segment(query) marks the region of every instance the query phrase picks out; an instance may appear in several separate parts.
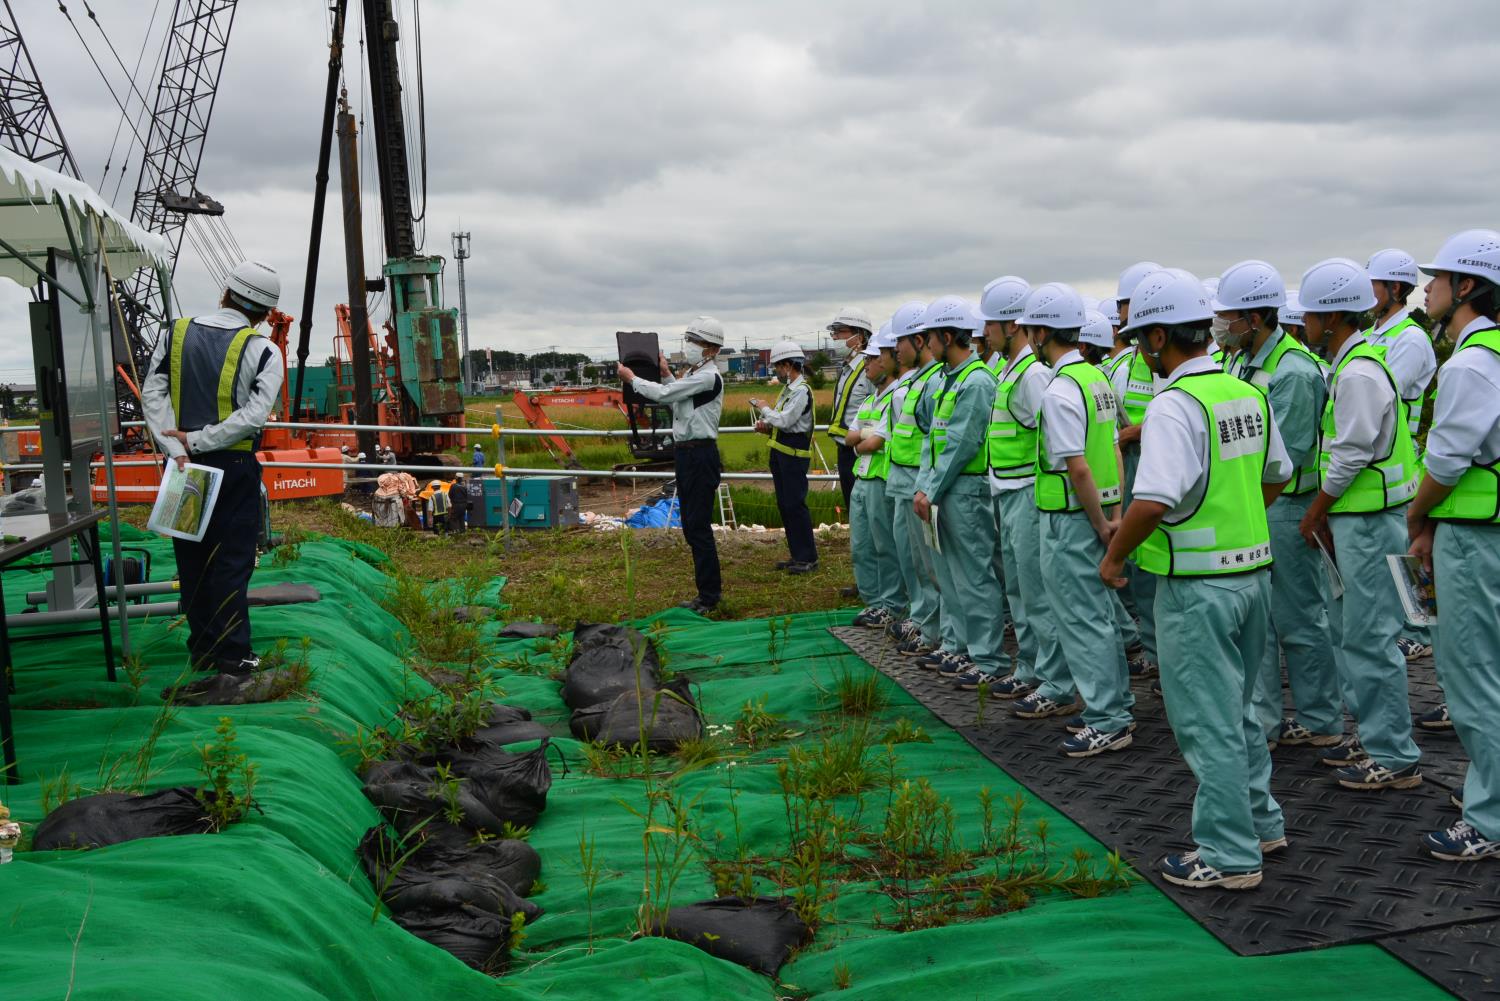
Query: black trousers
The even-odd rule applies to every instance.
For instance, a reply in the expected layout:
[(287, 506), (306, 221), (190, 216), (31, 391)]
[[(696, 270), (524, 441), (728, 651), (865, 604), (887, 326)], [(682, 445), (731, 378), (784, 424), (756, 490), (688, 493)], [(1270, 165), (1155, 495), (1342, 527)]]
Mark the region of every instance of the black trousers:
[(680, 442), (674, 452), (675, 476), (683, 534), (692, 551), (695, 580), (700, 601), (710, 605), (719, 603), (722, 589), (720, 566), (712, 530), (713, 507), (722, 472), (720, 456), (715, 443), (687, 448)]
[(189, 627), (188, 650), (195, 664), (208, 669), (215, 663), (236, 663), (252, 655), (247, 593), (260, 531), (261, 502), (260, 493), (262, 467), (253, 453), (222, 451), (192, 455), (191, 462), (221, 469), (225, 473), (207, 530), (201, 542), (173, 539), (180, 584), (180, 597)]
[(807, 477), (810, 460), (771, 450), (769, 460), (777, 504), (783, 523), (791, 559), (798, 562), (816, 563), (818, 556), (814, 539), (812, 519), (806, 502), (809, 486)]
[(850, 519), (851, 494), (855, 481), (854, 469), (856, 458), (854, 449), (840, 441), (837, 446), (837, 462), (839, 481), (843, 499), (843, 510), (846, 520)]

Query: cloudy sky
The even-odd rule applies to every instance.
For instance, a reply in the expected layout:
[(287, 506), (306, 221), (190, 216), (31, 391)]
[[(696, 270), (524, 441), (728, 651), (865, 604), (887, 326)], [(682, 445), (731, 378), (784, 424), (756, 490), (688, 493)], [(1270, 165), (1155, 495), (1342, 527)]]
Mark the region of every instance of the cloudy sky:
[[(617, 328), (674, 331), (699, 312), (719, 316), (736, 345), (818, 330), (843, 302), (886, 316), (899, 302), (951, 292), (971, 295), (1000, 273), (1071, 282), (1088, 294), (1111, 295), (1119, 269), (1143, 257), (1210, 275), (1247, 256), (1269, 259), (1294, 281), (1315, 260), (1400, 245), (1423, 257), (1459, 228), (1500, 225), (1499, 142), (1491, 96), (1500, 7), (1491, 0), (1419, 6), (1383, 0), (1212, 4), (1191, 0), (1140, 2), (882, 4), (764, 0), (751, 3), (517, 3), (488, 0), (426, 0), (422, 7), (429, 160), (428, 252), (448, 254), (453, 229), (473, 232), (468, 295), (472, 345), (531, 351), (556, 347), (607, 354)], [(300, 310), (326, 54), (326, 11), (314, 0), (258, 0), (240, 5), (199, 183), (223, 204), (240, 245), (281, 270), (287, 311)], [(98, 184), (120, 114), (54, 3), (25, 0), (13, 5), (87, 181)], [(313, 358), (329, 353), (333, 303), (345, 300), (336, 170), (315, 308)], [(126, 63), (142, 50), (150, 6), (135, 0), (91, 0)], [(29, 381), (29, 352), (13, 286), (1, 290), (0, 380)], [(176, 276), (185, 311), (205, 311), (216, 294), (203, 264), (186, 244)], [(367, 270), (382, 262), (372, 160), (367, 175)], [(123, 77), (76, 3), (71, 5), (86, 39), (123, 93)], [(348, 33), (350, 99), (360, 104), (357, 13)], [(139, 155), (134, 151), (117, 205), (128, 211)], [(412, 0), (396, 0), (409, 23)]]

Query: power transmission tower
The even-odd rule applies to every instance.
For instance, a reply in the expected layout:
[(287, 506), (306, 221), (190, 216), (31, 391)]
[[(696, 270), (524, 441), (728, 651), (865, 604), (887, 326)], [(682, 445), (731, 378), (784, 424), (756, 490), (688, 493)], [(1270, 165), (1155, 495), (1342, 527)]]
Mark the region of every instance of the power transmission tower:
[(9, 0), (4, 0), (4, 9), (0, 19), (0, 142), (28, 160), (75, 178), (81, 177), (21, 35)]
[(454, 256), (457, 263), (457, 275), (459, 295), (459, 308), (462, 360), (462, 376), (466, 394), (472, 392), (473, 383), (471, 369), (469, 338), (469, 330), (467, 320), (465, 272), (465, 262), (470, 256), (469, 246), (470, 232), (452, 233), (454, 248)]

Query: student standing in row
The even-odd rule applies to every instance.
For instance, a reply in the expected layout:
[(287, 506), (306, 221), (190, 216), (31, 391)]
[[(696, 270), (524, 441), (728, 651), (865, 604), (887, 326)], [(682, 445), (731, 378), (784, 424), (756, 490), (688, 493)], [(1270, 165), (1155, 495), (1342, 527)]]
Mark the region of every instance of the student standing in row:
[(880, 628), (902, 621), (906, 603), (886, 487), (890, 465), (888, 443), (891, 436), (890, 411), (895, 387), (898, 363), (889, 324), (884, 324), (864, 351), (868, 359), (866, 371), (878, 389), (860, 409), (847, 441), (856, 453), (855, 471), (856, 481), (851, 499), (850, 543), (856, 581), (866, 608), (854, 620), (856, 625)]

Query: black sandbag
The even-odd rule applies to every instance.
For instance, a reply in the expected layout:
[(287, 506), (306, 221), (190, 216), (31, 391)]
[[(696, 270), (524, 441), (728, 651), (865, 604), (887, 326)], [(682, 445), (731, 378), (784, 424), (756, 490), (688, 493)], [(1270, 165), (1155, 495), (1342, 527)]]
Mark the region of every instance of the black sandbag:
[(502, 973), (509, 966), (510, 921), (494, 911), (464, 903), (455, 909), (407, 911), (393, 916), (396, 924), (419, 938), (448, 952), (475, 970), (488, 974)]
[(293, 692), (296, 682), (292, 672), (282, 669), (259, 671), (245, 675), (221, 673), (197, 679), (184, 685), (164, 689), (161, 694), (163, 699), (178, 705), (198, 706), (213, 705), (240, 705), (266, 702), (281, 698)]
[(543, 725), (530, 720), (517, 720), (512, 722), (501, 723), (488, 726), (476, 731), (472, 740), (476, 743), (500, 746), (534, 740), (548, 739), (551, 735), (550, 731)]
[(384, 827), (375, 827), (366, 832), (358, 849), (364, 868), (382, 898), (394, 912), (431, 906), (436, 894), (454, 894), (454, 889), (428, 890), (430, 884), (452, 881), (468, 882), (477, 888), (460, 902), (479, 903), (481, 891), (499, 898), (507, 915), (518, 910), (526, 914), (528, 922), (542, 915), (541, 908), (523, 899), (530, 892), (540, 873), (542, 859), (528, 843), (514, 839), (493, 839), (476, 843), (471, 833), (436, 820), (398, 842)]
[(143, 795), (103, 793), (71, 800), (54, 810), (38, 825), (33, 838), (33, 850), (99, 847), (141, 838), (208, 832), (211, 824), (193, 786), (181, 786)]
[(795, 912), (791, 898), (756, 897), (748, 901), (739, 897), (724, 897), (669, 909), (662, 936), (690, 944), (716, 957), (745, 966), (759, 973), (774, 977), (796, 948), (811, 940), (812, 931)]
[(576, 710), (570, 720), (570, 730), (577, 739), (627, 747), (643, 742), (650, 751), (671, 752), (682, 742), (702, 737), (703, 721), (684, 678), (669, 682), (657, 691), (644, 693), (638, 703), (636, 691), (626, 692), (605, 703)]
[(475, 749), (430, 756), (417, 761), (397, 760), (374, 762), (364, 772), (364, 793), (403, 833), (428, 817), (445, 816), (449, 805), (439, 784), (438, 764), (448, 764), (457, 783), (456, 804), (462, 815), (461, 825), (470, 830), (500, 835), (505, 824), (533, 827), (546, 805), (546, 794), (552, 779), (544, 742), (538, 749), (522, 754), (513, 754), (495, 746), (479, 745)]
[(559, 634), (560, 628), (554, 624), (520, 621), (505, 624), (498, 632), (499, 638), (553, 638)]
[[(652, 642), (633, 628), (610, 624), (581, 624), (575, 629), (572, 655), (562, 683), (561, 698), (571, 709), (579, 709), (611, 700), (628, 691), (654, 690), (660, 686), (660, 663)], [(638, 655), (640, 659), (638, 678), (636, 662)]]

